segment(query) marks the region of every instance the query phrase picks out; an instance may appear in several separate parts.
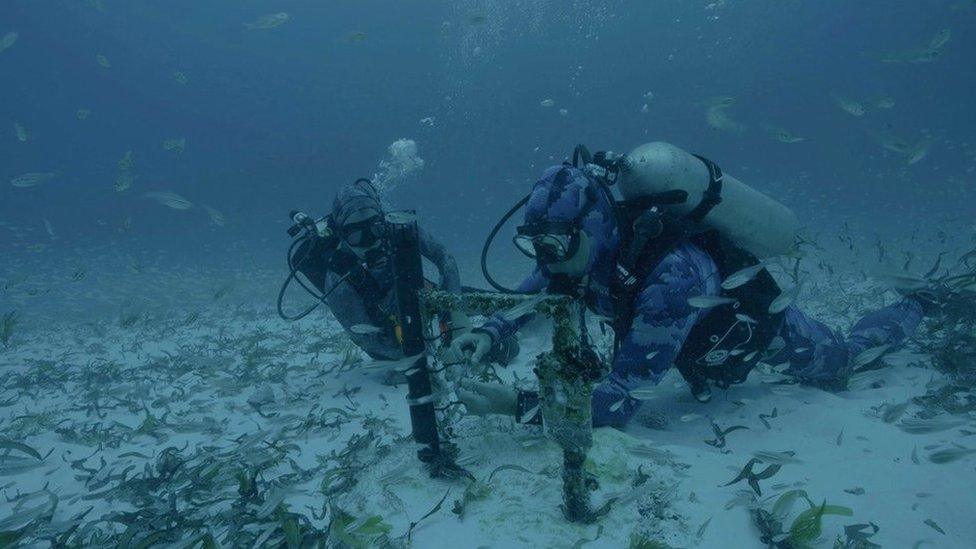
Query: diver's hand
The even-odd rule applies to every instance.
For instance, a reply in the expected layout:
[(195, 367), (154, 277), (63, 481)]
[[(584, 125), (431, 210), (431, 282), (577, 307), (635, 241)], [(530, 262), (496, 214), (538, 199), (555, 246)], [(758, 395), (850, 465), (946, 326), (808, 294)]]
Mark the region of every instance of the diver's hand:
[(462, 380), (457, 391), (459, 399), (467, 407), (468, 412), (479, 416), (484, 415), (497, 414), (515, 416), (517, 412), (517, 392), (514, 388), (501, 384), (480, 382), (468, 380)]
[(469, 332), (461, 335), (454, 339), (451, 344), (451, 350), (459, 357), (469, 356), (472, 362), (481, 363), (485, 355), (490, 351), (493, 344), (492, 338), (489, 334), (482, 332)]

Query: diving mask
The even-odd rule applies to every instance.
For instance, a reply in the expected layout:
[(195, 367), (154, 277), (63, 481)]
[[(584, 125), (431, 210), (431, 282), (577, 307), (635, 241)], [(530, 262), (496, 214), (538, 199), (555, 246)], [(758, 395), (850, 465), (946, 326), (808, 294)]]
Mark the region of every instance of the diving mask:
[(339, 228), (338, 232), (346, 243), (352, 247), (363, 248), (370, 248), (380, 239), (385, 237), (388, 232), (388, 226), (381, 216), (376, 216), (361, 221), (345, 224)]
[(580, 243), (580, 233), (578, 228), (574, 223), (564, 222), (544, 222), (521, 226), (517, 228), (517, 234), (513, 240), (516, 247), (525, 255), (542, 263), (556, 263), (566, 261), (573, 257), (579, 249)]

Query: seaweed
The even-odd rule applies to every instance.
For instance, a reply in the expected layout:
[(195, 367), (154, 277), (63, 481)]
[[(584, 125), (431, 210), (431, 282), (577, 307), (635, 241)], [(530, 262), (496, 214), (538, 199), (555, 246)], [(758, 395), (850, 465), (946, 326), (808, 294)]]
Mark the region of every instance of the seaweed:
[[(760, 540), (769, 547), (777, 549), (793, 549), (811, 546), (822, 534), (823, 517), (828, 516), (853, 516), (854, 512), (851, 508), (828, 504), (824, 499), (820, 505), (814, 503), (804, 490), (790, 490), (780, 495), (770, 509), (758, 504), (753, 510), (753, 519), (760, 532)], [(852, 525), (845, 528), (845, 538), (838, 538), (835, 547), (866, 548), (871, 545), (857, 545), (858, 540), (864, 541), (878, 531), (868, 534), (864, 530), (863, 525)], [(800, 499), (806, 500), (808, 507), (794, 516), (793, 508)], [(786, 525), (792, 515), (793, 519), (787, 529)]]

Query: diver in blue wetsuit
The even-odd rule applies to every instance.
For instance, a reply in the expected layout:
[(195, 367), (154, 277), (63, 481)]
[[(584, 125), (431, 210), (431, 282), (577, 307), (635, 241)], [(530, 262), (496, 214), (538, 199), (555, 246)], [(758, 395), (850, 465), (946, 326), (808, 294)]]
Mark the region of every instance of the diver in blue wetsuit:
[[(624, 426), (637, 410), (641, 401), (629, 397), (629, 391), (643, 384), (659, 382), (673, 363), (682, 372), (697, 400), (709, 401), (711, 384), (722, 387), (741, 382), (759, 359), (773, 363), (790, 362), (787, 373), (802, 382), (830, 389), (844, 388), (852, 370), (852, 359), (866, 349), (882, 345), (896, 346), (913, 334), (923, 317), (923, 302), (913, 296), (862, 318), (847, 338), (791, 306), (771, 314), (780, 291), (766, 271), (730, 292), (721, 286), (730, 273), (757, 262), (755, 257), (727, 245), (714, 232), (689, 229), (720, 201), (717, 193), (723, 178), (717, 166), (699, 157), (710, 173), (712, 197), (707, 192), (683, 229), (654, 224), (660, 208), (645, 203), (632, 214), (621, 214), (622, 208), (590, 169), (566, 164), (547, 169), (527, 200), (524, 221), (515, 240), (519, 248), (538, 262), (535, 271), (516, 289), (520, 293), (548, 292), (573, 295), (585, 301), (588, 311), (613, 319), (616, 341), (611, 373), (593, 393), (593, 421), (596, 426)], [(459, 397), (475, 414), (509, 414), (526, 423), (541, 422), (540, 416), (524, 417), (527, 412), (537, 409), (537, 395), (494, 384), (464, 382)], [(452, 346), (456, 352), (470, 354), (472, 361), (480, 361), (495, 342), (511, 336), (529, 320), (529, 315), (510, 322), (497, 314), (480, 327), (455, 339)], [(624, 261), (644, 235), (639, 254), (650, 261)], [(664, 193), (653, 198), (662, 204), (679, 197)]]

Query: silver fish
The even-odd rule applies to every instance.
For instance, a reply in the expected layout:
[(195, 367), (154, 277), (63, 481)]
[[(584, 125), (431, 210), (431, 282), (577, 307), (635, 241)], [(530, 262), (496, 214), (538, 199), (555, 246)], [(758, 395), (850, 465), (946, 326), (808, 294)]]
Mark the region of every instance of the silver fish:
[(857, 355), (856, 355), (852, 361), (852, 367), (856, 370), (862, 367), (873, 363), (888, 351), (893, 346), (890, 344), (886, 344), (866, 349)]
[(365, 324), (358, 324), (350, 327), (349, 330), (351, 332), (358, 335), (365, 335), (382, 333), (384, 330), (381, 328), (373, 325)]
[(16, 32), (9, 32), (0, 39), (0, 53), (12, 47), (16, 42), (20, 35)]
[(766, 266), (762, 263), (742, 269), (732, 274), (721, 283), (721, 288), (728, 290), (734, 289), (749, 282), (757, 276)]
[(835, 101), (841, 109), (850, 114), (857, 117), (861, 117), (865, 114), (866, 110), (861, 103), (848, 97), (834, 93), (833, 97)]
[(180, 210), (186, 210), (192, 207), (192, 203), (183, 197), (175, 193), (158, 191), (144, 193), (146, 197), (152, 199), (161, 204), (170, 208)]
[(644, 388), (640, 388), (629, 391), (628, 395), (634, 400), (643, 401), (652, 400), (659, 397), (664, 391), (658, 387), (648, 387)]
[(510, 322), (518, 319), (528, 314), (533, 313), (536, 306), (546, 300), (553, 296), (542, 294), (527, 299), (509, 309), (498, 314), (502, 317), (502, 318)]
[(49, 182), (58, 176), (58, 172), (29, 172), (21, 175), (10, 180), (12, 186), (20, 188), (25, 188), (32, 187)]
[(782, 452), (761, 450), (753, 452), (753, 456), (765, 463), (782, 465), (789, 464), (803, 464), (802, 460), (795, 458), (795, 452), (791, 451), (784, 451)]
[(416, 220), (417, 216), (415, 213), (407, 211), (398, 211), (394, 212), (391, 212), (385, 215), (385, 220), (390, 223), (395, 224), (405, 224), (410, 223)]
[(213, 207), (202, 204), (201, 206), (207, 213), (212, 223), (218, 226), (223, 227), (226, 223), (226, 219), (223, 213)]
[(792, 288), (785, 290), (771, 302), (768, 311), (771, 314), (777, 314), (783, 311), (791, 305), (795, 300), (799, 292), (800, 286), (798, 285)]
[(274, 28), (285, 24), (290, 18), (289, 14), (284, 12), (277, 13), (266, 15), (250, 23), (244, 23), (244, 27), (249, 30), (260, 30)]
[(943, 464), (952, 462), (969, 456), (976, 453), (976, 449), (970, 449), (962, 447), (953, 447), (932, 452), (928, 457), (931, 462), (937, 464)]
[(417, 360), (424, 354), (423, 353), (397, 360), (379, 360), (368, 363), (362, 366), (363, 368), (370, 369), (388, 369), (398, 371), (406, 371), (415, 367)]
[(951, 429), (965, 425), (967, 421), (963, 419), (945, 415), (941, 415), (930, 419), (912, 418), (908, 418), (901, 421), (898, 425), (903, 431), (912, 434), (925, 434), (945, 431)]

